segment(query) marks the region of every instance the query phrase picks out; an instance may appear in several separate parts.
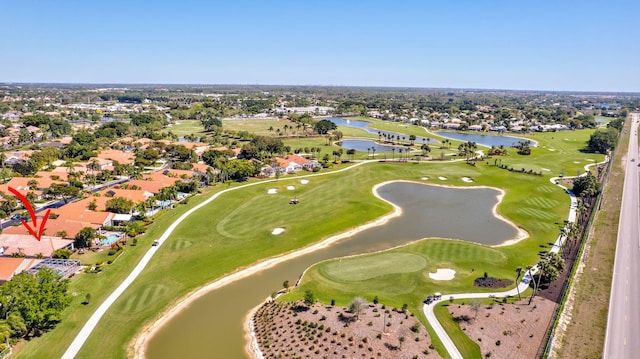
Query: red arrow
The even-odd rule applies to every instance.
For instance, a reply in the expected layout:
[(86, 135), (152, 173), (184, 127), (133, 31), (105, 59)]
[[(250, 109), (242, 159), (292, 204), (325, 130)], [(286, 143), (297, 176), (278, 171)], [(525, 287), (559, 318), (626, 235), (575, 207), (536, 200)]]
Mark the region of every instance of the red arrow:
[(36, 233), (35, 229), (37, 226), (37, 219), (36, 214), (34, 210), (29, 202), (25, 197), (12, 187), (8, 187), (9, 191), (13, 193), (23, 204), (30, 214), (33, 224), (34, 228), (31, 228), (24, 219), (21, 219), (22, 224), (26, 227), (29, 232), (30, 232), (39, 242), (43, 233), (45, 225), (50, 213), (50, 209), (48, 209), (44, 216), (41, 224)]

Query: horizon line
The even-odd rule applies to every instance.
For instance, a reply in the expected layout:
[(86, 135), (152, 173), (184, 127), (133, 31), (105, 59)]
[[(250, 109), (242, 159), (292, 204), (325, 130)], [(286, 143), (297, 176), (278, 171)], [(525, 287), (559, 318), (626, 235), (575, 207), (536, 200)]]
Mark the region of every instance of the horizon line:
[(162, 83), (142, 82), (138, 83), (116, 82), (0, 82), (0, 86), (41, 85), (53, 86), (56, 85), (79, 86), (110, 86), (121, 87), (132, 86), (143, 87), (160, 86), (183, 87), (289, 87), (343, 88), (366, 89), (399, 89), (422, 90), (445, 90), (468, 91), (479, 91), (488, 92), (492, 91), (505, 92), (535, 92), (568, 93), (603, 94), (615, 94), (640, 95), (640, 91), (621, 91), (599, 90), (566, 90), (532, 89), (498, 88), (462, 87), (436, 87), (389, 85), (339, 85), (317, 84), (262, 84), (256, 83), (252, 84), (232, 83)]

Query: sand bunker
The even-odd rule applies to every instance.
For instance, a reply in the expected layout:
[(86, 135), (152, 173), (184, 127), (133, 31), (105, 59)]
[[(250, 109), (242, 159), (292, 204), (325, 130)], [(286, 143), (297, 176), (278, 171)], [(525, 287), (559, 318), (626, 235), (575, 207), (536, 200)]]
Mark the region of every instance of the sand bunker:
[(455, 274), (455, 270), (451, 269), (444, 268), (441, 268), (437, 269), (436, 273), (429, 273), (429, 277), (434, 280), (450, 280), (454, 279)]
[(287, 186), (287, 190), (293, 190), (296, 188), (293, 186)]
[(270, 194), (276, 194), (277, 192), (277, 190), (275, 189), (268, 189), (267, 193)]
[(430, 178), (426, 177), (422, 177), (421, 180), (427, 180)]
[(302, 184), (308, 184), (309, 182), (309, 180), (303, 179), (299, 182)]
[(550, 148), (547, 150), (551, 151), (555, 151), (555, 149)]
[(272, 232), (273, 235), (277, 235), (282, 233), (286, 230), (283, 228), (275, 228)]
[(462, 177), (462, 181), (465, 182), (469, 183), (474, 182), (474, 180), (468, 177)]
[(577, 161), (573, 161), (574, 164), (578, 164), (581, 162)]
[(438, 179), (441, 180), (447, 180), (447, 177), (439, 176)]
[(542, 171), (550, 171), (550, 169), (546, 168), (541, 168)]

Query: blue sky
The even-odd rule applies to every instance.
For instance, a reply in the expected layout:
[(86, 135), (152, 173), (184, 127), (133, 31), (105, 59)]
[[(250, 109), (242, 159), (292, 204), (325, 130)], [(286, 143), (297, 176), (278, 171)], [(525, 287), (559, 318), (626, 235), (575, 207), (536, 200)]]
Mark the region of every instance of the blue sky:
[(488, 0), (356, 1), (197, 1), (193, 0), (157, 1), (60, 1), (0, 0), (0, 82), (147, 83), (327, 85), (439, 87), (539, 90), (610, 91), (640, 92), (640, 1), (615, 0), (609, 1), (492, 1)]

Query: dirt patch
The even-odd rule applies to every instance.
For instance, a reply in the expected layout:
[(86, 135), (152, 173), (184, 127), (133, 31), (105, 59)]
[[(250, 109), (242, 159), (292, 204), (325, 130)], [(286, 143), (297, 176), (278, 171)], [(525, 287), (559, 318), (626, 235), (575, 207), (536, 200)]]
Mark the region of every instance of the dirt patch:
[(513, 304), (496, 303), (489, 305), (449, 305), (448, 310), (468, 337), (480, 346), (483, 357), (498, 358), (535, 358), (539, 348), (546, 338), (545, 333), (549, 322), (547, 318), (551, 318), (556, 308), (556, 303), (537, 296), (529, 306), (527, 298)]
[(511, 286), (513, 284), (513, 280), (494, 278), (496, 277), (482, 277), (474, 279), (474, 284), (472, 284), (476, 287), (487, 288), (503, 288)]
[(344, 307), (317, 304), (307, 307), (301, 302), (293, 303), (269, 301), (259, 308), (253, 317), (255, 335), (259, 347), (265, 358), (291, 357), (322, 358), (441, 358), (434, 349), (426, 330), (413, 314), (378, 304), (369, 304), (364, 306), (357, 317)]

